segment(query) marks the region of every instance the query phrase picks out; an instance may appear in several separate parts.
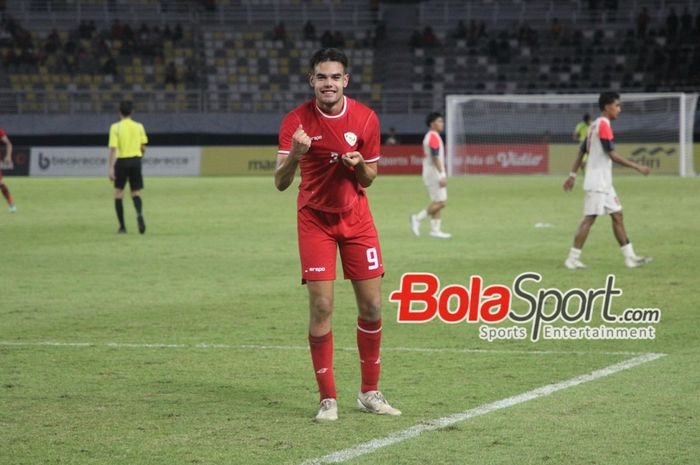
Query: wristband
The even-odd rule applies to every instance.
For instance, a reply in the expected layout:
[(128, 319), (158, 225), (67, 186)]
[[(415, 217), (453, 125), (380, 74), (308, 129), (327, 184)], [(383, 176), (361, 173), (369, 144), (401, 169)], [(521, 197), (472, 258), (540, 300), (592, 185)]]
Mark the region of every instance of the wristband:
[(570, 172), (569, 174), (569, 178), (570, 177), (576, 178), (577, 176), (578, 175), (574, 172)]

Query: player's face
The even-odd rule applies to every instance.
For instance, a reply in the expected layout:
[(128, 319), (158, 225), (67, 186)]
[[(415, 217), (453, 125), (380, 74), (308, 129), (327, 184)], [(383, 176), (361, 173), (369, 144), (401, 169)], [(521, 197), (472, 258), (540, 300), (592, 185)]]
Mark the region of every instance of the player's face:
[(315, 66), (314, 72), (310, 77), (310, 84), (313, 88), (318, 106), (325, 111), (331, 113), (340, 111), (342, 107), (342, 100), (344, 88), (348, 85), (349, 77), (341, 63), (329, 61), (320, 63)]
[(621, 111), (621, 104), (619, 99), (615, 99), (613, 103), (606, 105), (606, 112), (607, 112), (610, 119), (616, 119), (619, 115)]
[(440, 117), (436, 119), (431, 123), (431, 125), (432, 129), (438, 132), (443, 132), (444, 130), (445, 125), (444, 118)]

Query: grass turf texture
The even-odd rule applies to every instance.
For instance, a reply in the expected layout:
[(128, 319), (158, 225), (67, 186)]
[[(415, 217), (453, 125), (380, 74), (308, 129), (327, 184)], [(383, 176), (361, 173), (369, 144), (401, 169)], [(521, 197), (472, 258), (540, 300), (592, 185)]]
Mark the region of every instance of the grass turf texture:
[[(418, 177), (380, 177), (368, 193), (380, 236), (387, 275), (384, 281), (384, 344), (381, 389), (405, 415), (394, 419), (358, 413), (353, 404), (360, 377), (355, 345), (355, 308), (350, 283), (337, 281), (334, 326), (340, 420), (333, 424), (313, 424), (318, 399), (306, 343), (307, 295), (299, 280), (295, 219), (295, 189), (278, 194), (269, 178), (149, 179), (143, 198), (148, 233), (140, 237), (130, 201), (125, 201), (128, 235), (117, 235), (109, 184), (101, 179), (7, 179), (20, 211), (14, 215), (0, 211), (2, 282), (0, 341), (26, 343), (46, 341), (93, 343), (89, 346), (0, 345), (0, 464), (296, 464), (430, 420), (602, 368), (634, 356), (606, 351), (665, 352), (668, 356), (633, 369), (449, 427), (352, 460), (352, 464), (543, 464), (695, 464), (700, 452), (700, 400), (698, 394), (700, 357), (695, 294), (700, 267), (698, 242), (700, 195), (697, 179), (620, 177), (615, 182), (624, 206), (627, 229), (638, 253), (652, 255), (655, 261), (643, 269), (627, 270), (613, 238), (609, 218), (598, 219), (581, 257), (591, 268), (571, 273), (562, 266), (582, 210), (582, 192), (561, 193), (563, 179), (552, 177), (483, 177), (451, 179), (443, 229), (455, 235), (450, 241), (411, 236), (407, 216), (427, 204), (425, 191)], [(467, 284), (469, 275), (480, 274), (487, 284), (510, 284), (518, 273), (535, 270), (544, 276), (542, 287), (598, 289), (611, 272), (625, 295), (612, 300), (615, 312), (628, 307), (657, 307), (663, 310), (655, 341), (481, 341), (475, 325), (432, 323), (417, 325), (398, 325), (395, 305), (385, 301), (404, 271), (429, 271), (439, 276), (443, 284)], [(413, 353), (398, 348), (492, 349), (515, 352), (457, 353)], [(174, 348), (111, 347), (112, 342), (182, 344)], [(534, 350), (578, 352), (534, 355), (516, 352)], [(246, 344), (292, 348), (245, 348)], [(537, 222), (551, 223), (552, 228), (536, 229)], [(226, 347), (195, 347), (202, 342)]]

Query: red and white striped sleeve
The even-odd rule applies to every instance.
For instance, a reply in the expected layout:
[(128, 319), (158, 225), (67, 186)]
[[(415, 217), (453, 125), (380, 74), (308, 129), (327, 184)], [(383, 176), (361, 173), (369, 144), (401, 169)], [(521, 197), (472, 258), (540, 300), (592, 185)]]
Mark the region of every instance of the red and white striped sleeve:
[(610, 125), (608, 121), (603, 118), (599, 123), (598, 134), (599, 139), (613, 140), (613, 133)]

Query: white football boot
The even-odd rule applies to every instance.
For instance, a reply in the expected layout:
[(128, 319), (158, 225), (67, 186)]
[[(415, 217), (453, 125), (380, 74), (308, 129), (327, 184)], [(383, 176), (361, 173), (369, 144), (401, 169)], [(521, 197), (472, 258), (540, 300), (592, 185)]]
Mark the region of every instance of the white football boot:
[(567, 258), (564, 263), (564, 264), (566, 268), (571, 270), (578, 269), (583, 269), (587, 268), (587, 266), (577, 259)]
[(652, 257), (640, 256), (631, 257), (625, 258), (625, 265), (629, 268), (633, 268), (640, 267), (652, 261)]
[(337, 403), (336, 399), (332, 398), (328, 398), (321, 400), (319, 411), (315, 417), (315, 421), (334, 421), (338, 419), (338, 412)]
[(391, 406), (386, 400), (381, 392), (376, 390), (374, 391), (369, 391), (365, 393), (358, 393), (357, 402), (358, 408), (363, 411), (383, 415), (397, 416), (401, 415), (401, 411)]
[(420, 236), (420, 221), (417, 219), (416, 215), (410, 215), (409, 219), (410, 223), (410, 226), (412, 231), (415, 236)]
[(444, 232), (440, 230), (435, 230), (437, 231), (431, 231), (429, 236), (442, 239), (448, 239), (452, 237), (453, 236), (449, 233)]

